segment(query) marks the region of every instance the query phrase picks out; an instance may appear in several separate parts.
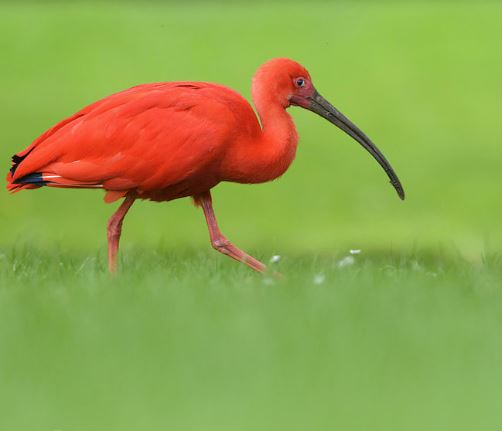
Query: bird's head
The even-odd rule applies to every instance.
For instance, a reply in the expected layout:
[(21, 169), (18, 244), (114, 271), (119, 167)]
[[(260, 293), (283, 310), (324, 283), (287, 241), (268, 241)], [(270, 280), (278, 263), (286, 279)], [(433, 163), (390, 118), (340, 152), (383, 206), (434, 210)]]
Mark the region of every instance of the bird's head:
[(291, 106), (298, 106), (316, 113), (338, 127), (358, 142), (373, 156), (386, 172), (392, 184), (401, 199), (405, 198), (405, 194), (401, 184), (390, 164), (372, 141), (353, 123), (318, 93), (313, 84), (309, 73), (303, 66), (292, 60), (285, 58), (275, 58), (263, 64), (256, 73), (253, 79), (253, 100), (274, 105), (280, 104), (285, 109)]

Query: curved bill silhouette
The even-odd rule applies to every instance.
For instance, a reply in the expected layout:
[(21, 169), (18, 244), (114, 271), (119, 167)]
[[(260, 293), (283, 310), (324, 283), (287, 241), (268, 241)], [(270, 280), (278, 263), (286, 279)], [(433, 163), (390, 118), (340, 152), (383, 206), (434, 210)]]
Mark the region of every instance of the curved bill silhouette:
[(338, 127), (362, 145), (377, 161), (385, 171), (389, 178), (392, 185), (401, 199), (404, 200), (405, 193), (399, 179), (390, 164), (385, 157), (367, 136), (363, 132), (338, 110), (334, 107), (315, 90), (313, 95), (308, 98), (309, 104), (305, 108), (323, 117)]

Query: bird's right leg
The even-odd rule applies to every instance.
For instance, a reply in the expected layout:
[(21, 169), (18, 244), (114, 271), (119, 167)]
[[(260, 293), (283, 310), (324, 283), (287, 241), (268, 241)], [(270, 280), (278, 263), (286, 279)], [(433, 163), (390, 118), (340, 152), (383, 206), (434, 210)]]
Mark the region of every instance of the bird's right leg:
[(212, 201), (210, 191), (194, 197), (195, 202), (202, 207), (208, 227), (210, 236), (211, 243), (214, 249), (234, 259), (247, 265), (257, 271), (262, 273), (266, 271), (266, 266), (262, 263), (251, 256), (250, 256), (235, 246), (228, 240), (224, 237), (219, 228), (216, 219), (212, 206)]
[(117, 269), (117, 256), (123, 220), (125, 216), (135, 200), (135, 196), (127, 195), (125, 199), (117, 210), (109, 220), (107, 228), (108, 250), (108, 258), (109, 270), (111, 273), (115, 273)]

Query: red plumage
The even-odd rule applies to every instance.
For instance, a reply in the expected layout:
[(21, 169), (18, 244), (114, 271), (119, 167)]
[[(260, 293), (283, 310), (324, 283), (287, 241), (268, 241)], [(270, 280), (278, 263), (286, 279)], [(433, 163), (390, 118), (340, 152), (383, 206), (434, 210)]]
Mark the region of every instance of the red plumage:
[(17, 191), (34, 185), (15, 184), (16, 180), (35, 172), (41, 173), (48, 186), (61, 187), (101, 187), (113, 193), (115, 199), (133, 190), (140, 198), (167, 200), (194, 195), (208, 190), (223, 180), (231, 179), (231, 172), (220, 172), (218, 168), (226, 152), (238, 140), (243, 119), (248, 126), (248, 138), (255, 138), (261, 131), (252, 108), (239, 94), (225, 87), (207, 83), (180, 83), (159, 83), (140, 85), (112, 95), (90, 105), (54, 126), (38, 138), (27, 149), (15, 155), (22, 160), (13, 173), (7, 176), (8, 190)]

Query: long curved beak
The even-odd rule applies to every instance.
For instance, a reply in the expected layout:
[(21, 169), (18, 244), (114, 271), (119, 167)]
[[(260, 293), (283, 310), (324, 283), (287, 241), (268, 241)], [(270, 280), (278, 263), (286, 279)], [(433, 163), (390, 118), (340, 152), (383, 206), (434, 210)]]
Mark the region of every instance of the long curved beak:
[(389, 178), (392, 185), (401, 199), (404, 200), (405, 193), (401, 184), (396, 174), (388, 161), (375, 145), (363, 132), (338, 110), (334, 107), (315, 90), (313, 95), (307, 98), (309, 104), (306, 106), (302, 104), (305, 108), (323, 117), (338, 127), (362, 145), (377, 161), (385, 171)]

